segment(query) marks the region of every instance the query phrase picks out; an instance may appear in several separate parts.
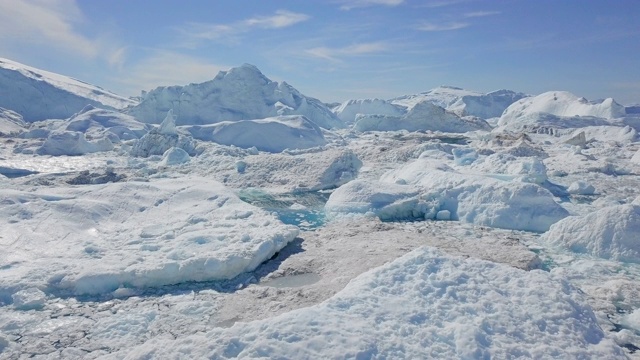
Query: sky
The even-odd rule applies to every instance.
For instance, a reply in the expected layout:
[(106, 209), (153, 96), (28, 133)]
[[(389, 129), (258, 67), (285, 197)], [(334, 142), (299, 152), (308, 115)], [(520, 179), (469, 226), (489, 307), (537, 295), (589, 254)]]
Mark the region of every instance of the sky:
[(273, 81), (286, 81), (304, 94), (329, 103), (361, 98), (390, 98), (427, 91), (442, 84), (483, 92), (507, 89), (533, 94), (554, 90), (565, 90), (592, 100), (610, 97), (625, 105), (640, 103), (640, 0), (246, 0), (108, 0), (0, 0), (0, 56), (35, 67), (77, 78), (126, 96), (134, 96), (158, 86), (179, 85), (210, 80), (220, 71), (247, 63), (255, 65)]

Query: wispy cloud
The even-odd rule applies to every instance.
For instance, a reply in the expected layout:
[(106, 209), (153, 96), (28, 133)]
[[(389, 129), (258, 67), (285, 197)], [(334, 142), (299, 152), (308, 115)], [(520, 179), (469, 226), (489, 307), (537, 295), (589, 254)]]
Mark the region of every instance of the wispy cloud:
[(477, 11), (475, 12), (470, 12), (463, 14), (464, 19), (465, 18), (474, 18), (490, 16), (497, 15), (501, 13), (502, 12), (496, 11)]
[(123, 68), (119, 76), (114, 82), (120, 84), (130, 95), (135, 94), (142, 89), (152, 89), (159, 86), (180, 85), (184, 85), (195, 82), (202, 82), (213, 79), (218, 72), (224, 70), (229, 69), (230, 67), (212, 63), (203, 59), (174, 52), (168, 51), (155, 50), (148, 56), (130, 66)]
[(424, 22), (416, 27), (417, 30), (430, 32), (449, 31), (456, 30), (468, 27), (471, 24), (464, 22), (451, 22), (438, 24), (430, 22)]
[(459, 4), (468, 2), (471, 0), (437, 0), (435, 1), (429, 1), (421, 5), (420, 7), (435, 8), (445, 7)]
[(0, 0), (0, 42), (4, 43), (17, 41), (23, 44), (33, 44), (42, 45), (72, 52), (74, 55), (86, 58), (95, 58), (100, 52), (99, 44), (78, 31), (74, 26), (84, 21), (82, 13), (74, 0), (49, 0), (45, 1), (31, 0)]
[(389, 51), (390, 47), (387, 43), (381, 42), (372, 42), (370, 43), (366, 43), (354, 44), (349, 46), (337, 48), (323, 47), (317, 47), (305, 50), (305, 53), (310, 56), (335, 62), (341, 62), (343, 57), (356, 56)]
[(186, 37), (185, 44), (188, 46), (194, 46), (201, 41), (212, 40), (216, 40), (245, 33), (255, 29), (277, 29), (284, 28), (309, 20), (310, 16), (306, 14), (293, 12), (285, 10), (278, 10), (273, 15), (265, 16), (257, 16), (229, 24), (190, 23), (183, 28), (177, 29)]
[(343, 0), (339, 2), (343, 4), (340, 8), (341, 10), (345, 10), (347, 11), (355, 8), (359, 8), (379, 5), (388, 6), (397, 6), (403, 4), (405, 0)]

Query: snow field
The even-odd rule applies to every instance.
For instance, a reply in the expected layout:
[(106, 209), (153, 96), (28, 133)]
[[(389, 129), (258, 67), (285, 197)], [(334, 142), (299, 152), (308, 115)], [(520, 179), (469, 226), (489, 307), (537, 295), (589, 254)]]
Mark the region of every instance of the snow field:
[(140, 359), (161, 356), (168, 359), (189, 358), (235, 358), (257, 357), (280, 358), (420, 358), (425, 356), (441, 358), (529, 357), (533, 358), (556, 357), (578, 358), (582, 357), (611, 358), (625, 358), (621, 348), (604, 336), (592, 311), (577, 290), (564, 281), (541, 271), (527, 272), (485, 261), (447, 256), (431, 248), (420, 248), (386, 265), (370, 271), (351, 281), (345, 289), (321, 304), (287, 313), (268, 320), (239, 323), (228, 329), (220, 328), (176, 340), (154, 339), (125, 352), (106, 355), (101, 359)]

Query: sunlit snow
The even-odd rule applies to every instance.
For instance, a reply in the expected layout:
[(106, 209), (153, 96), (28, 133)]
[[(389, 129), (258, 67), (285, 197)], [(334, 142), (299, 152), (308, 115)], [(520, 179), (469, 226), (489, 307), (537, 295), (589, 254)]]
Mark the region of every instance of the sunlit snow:
[(8, 96), (0, 101), (0, 358), (84, 359), (285, 358), (409, 358), (639, 358), (640, 330), (640, 115), (610, 99), (593, 102), (561, 90), (531, 96), (508, 90), (481, 93), (447, 86), (391, 99), (351, 99), (331, 108), (284, 82), (274, 82), (250, 64), (228, 70), (205, 83), (162, 87), (147, 92), (138, 103), (70, 78), (0, 59), (0, 89), (39, 91), (37, 97)]

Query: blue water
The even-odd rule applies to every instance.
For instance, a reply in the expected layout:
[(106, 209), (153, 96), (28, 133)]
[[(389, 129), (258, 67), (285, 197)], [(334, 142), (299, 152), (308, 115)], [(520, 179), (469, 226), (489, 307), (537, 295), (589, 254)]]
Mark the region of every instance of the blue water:
[[(291, 193), (277, 194), (270, 194), (258, 189), (244, 189), (238, 192), (238, 196), (244, 201), (276, 214), (283, 223), (297, 226), (302, 230), (312, 230), (320, 227), (325, 224), (325, 219), (324, 206), (330, 194), (319, 192)], [(305, 206), (303, 209), (299, 205)]]

